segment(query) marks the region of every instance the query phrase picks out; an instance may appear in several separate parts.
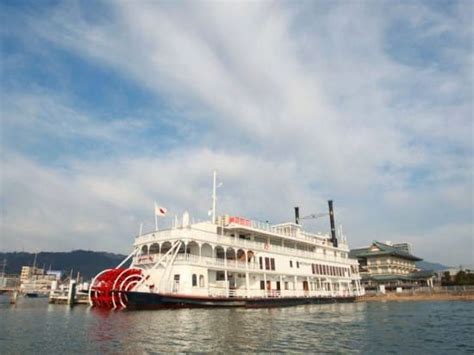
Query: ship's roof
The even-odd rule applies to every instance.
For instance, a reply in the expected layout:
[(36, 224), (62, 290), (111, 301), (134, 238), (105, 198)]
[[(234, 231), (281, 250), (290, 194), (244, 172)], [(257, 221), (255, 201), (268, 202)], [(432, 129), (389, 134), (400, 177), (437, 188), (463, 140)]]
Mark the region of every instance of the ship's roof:
[(374, 256), (378, 256), (389, 255), (398, 257), (409, 260), (415, 261), (419, 261), (424, 260), (407, 252), (406, 250), (396, 246), (390, 245), (376, 241), (374, 241), (370, 247), (364, 248), (354, 249), (350, 251), (350, 256), (356, 258), (364, 258)]

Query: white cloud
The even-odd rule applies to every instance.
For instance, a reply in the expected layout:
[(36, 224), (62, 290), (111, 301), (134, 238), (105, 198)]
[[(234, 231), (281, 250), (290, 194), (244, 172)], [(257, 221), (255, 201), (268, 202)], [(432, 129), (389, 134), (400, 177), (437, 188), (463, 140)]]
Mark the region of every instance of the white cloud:
[[(110, 157), (98, 156), (93, 161), (67, 158), (62, 172), (18, 156), (18, 165), (9, 156), (4, 164), (19, 176), (4, 175), (4, 193), (11, 197), (5, 200), (22, 210), (27, 199), (12, 200), (10, 191), (23, 194), (15, 184), (20, 180), (49, 215), (32, 215), (32, 227), (20, 232), (27, 238), (40, 221), (51, 221), (43, 228), (56, 241), (65, 230), (87, 239), (91, 234), (98, 216), (102, 217), (100, 229), (109, 237), (96, 246), (106, 248), (113, 235), (136, 228), (126, 225), (129, 221), (136, 222), (146, 214), (145, 206), (158, 198), (176, 210), (193, 206), (194, 212), (207, 212), (209, 194), (207, 178), (214, 167), (222, 171), (226, 192), (221, 202), (226, 210), (265, 219), (291, 217), (291, 208), (298, 203), (309, 213), (327, 198), (337, 198), (355, 245), (367, 244), (374, 234), (415, 240), (422, 230), (437, 233), (459, 217), (463, 225), (472, 226), (472, 201), (463, 196), (463, 191), (472, 190), (472, 78), (469, 74), (473, 56), (464, 47), (472, 38), (472, 30), (462, 5), (450, 16), (441, 15), (423, 4), (401, 4), (388, 10), (383, 5), (366, 3), (332, 5), (277, 2), (214, 4), (188, 2), (180, 4), (119, 2), (106, 4), (108, 12), (97, 22), (82, 14), (88, 10), (75, 3), (62, 4), (47, 17), (30, 19), (31, 28), (44, 39), (100, 66), (114, 69), (118, 75), (133, 80), (167, 101), (175, 110), (186, 113), (183, 120), (173, 125), (183, 136), (192, 133), (192, 143), (152, 156), (139, 148)], [(127, 118), (109, 123), (99, 122), (94, 114), (82, 112), (67, 101), (20, 96), (12, 98), (13, 107), (19, 107), (14, 122), (4, 121), (12, 127), (29, 126), (39, 116), (42, 131), (54, 131), (62, 123), (62, 134), (117, 143), (130, 139), (129, 148), (151, 140), (142, 131), (150, 122)], [(435, 48), (437, 54), (451, 69), (428, 62), (425, 68), (413, 64), (390, 46), (389, 32), (401, 19), (411, 25), (409, 33), (400, 32), (401, 40), (418, 55), (424, 49), (414, 48), (417, 41), (432, 41), (445, 34), (458, 40), (445, 48)], [(21, 177), (37, 168), (45, 185), (59, 186), (69, 202), (57, 201)], [(52, 230), (54, 216), (71, 205), (75, 206), (80, 223), (71, 219)], [(432, 221), (435, 205), (445, 206), (446, 219)], [(6, 213), (5, 224), (14, 235), (18, 217)], [(440, 238), (432, 244), (441, 249), (448, 244), (447, 238)], [(405, 211), (398, 218), (391, 219), (397, 209)], [(115, 221), (116, 213), (122, 217), (118, 227)], [(128, 137), (129, 131), (134, 129), (137, 135)], [(39, 138), (30, 132), (28, 137)]]

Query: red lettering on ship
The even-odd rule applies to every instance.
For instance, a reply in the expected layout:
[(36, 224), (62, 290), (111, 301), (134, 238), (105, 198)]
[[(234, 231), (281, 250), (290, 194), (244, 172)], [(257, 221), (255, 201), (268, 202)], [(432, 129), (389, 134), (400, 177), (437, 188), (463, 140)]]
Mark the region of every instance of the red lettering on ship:
[(229, 223), (234, 223), (239, 224), (245, 226), (251, 226), (251, 221), (247, 219), (239, 217), (234, 216), (230, 216), (232, 217), (229, 217)]

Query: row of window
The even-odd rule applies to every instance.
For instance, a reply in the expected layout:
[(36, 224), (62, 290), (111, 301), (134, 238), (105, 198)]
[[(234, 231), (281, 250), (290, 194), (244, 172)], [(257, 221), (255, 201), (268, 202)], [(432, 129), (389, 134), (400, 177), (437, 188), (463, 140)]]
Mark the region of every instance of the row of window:
[(345, 272), (349, 269), (342, 267), (333, 266), (317, 264), (312, 264), (312, 273), (315, 274), (324, 275), (335, 276), (339, 276), (343, 277)]
[[(259, 263), (260, 269), (263, 269), (263, 266), (265, 266), (265, 270), (275, 270), (275, 260), (274, 258), (264, 257), (266, 258), (260, 257), (259, 258)], [(266, 263), (264, 264), (263, 265), (263, 260)]]
[[(266, 281), (266, 287), (265, 286), (265, 281), (261, 279), (260, 284), (260, 288), (261, 290), (265, 290), (265, 288), (268, 290), (272, 290), (272, 282), (269, 280)], [(289, 285), (288, 281), (285, 281), (284, 284), (284, 288), (285, 290), (289, 290)], [(276, 290), (280, 291), (280, 281), (276, 281)]]
[[(192, 276), (192, 285), (193, 287), (197, 287), (197, 276), (198, 275), (194, 274)], [(203, 275), (199, 275), (199, 287), (204, 287), (204, 277)]]
[[(310, 281), (312, 282), (304, 281), (303, 281), (302, 285), (302, 289), (306, 291), (314, 291), (323, 289), (327, 289), (327, 286), (321, 284), (321, 283)], [(271, 281), (267, 280), (265, 285), (265, 280), (261, 280), (260, 283), (260, 289), (263, 290), (276, 290), (271, 286), (273, 286)], [(288, 281), (284, 281), (283, 285), (283, 289), (285, 290), (289, 290), (289, 283)], [(276, 281), (275, 284), (277, 292), (278, 291), (280, 291), (280, 281)], [(339, 290), (339, 285), (335, 284), (334, 283), (335, 290)]]
[[(299, 268), (300, 266), (300, 265), (299, 261), (296, 261), (296, 268)], [(289, 262), (290, 267), (292, 268), (293, 266), (293, 262), (291, 259)]]

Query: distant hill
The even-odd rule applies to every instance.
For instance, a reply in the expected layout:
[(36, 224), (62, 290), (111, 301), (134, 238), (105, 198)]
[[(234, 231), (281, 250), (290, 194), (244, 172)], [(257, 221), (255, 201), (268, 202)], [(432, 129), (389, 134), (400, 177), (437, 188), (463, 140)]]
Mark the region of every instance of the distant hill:
[[(104, 269), (117, 266), (126, 256), (112, 253), (81, 250), (76, 250), (69, 252), (41, 252), (37, 254), (37, 259), (36, 263), (37, 267), (44, 267), (47, 269), (64, 271), (68, 275), (72, 269), (75, 277), (78, 270), (85, 280), (90, 279)], [(7, 253), (0, 253), (0, 268), (3, 268), (3, 261), (5, 258), (7, 263), (4, 271), (8, 274), (19, 274), (22, 266), (32, 266), (35, 254), (24, 252), (11, 252)]]
[(416, 265), (419, 269), (424, 270), (428, 270), (439, 271), (448, 269), (449, 267), (438, 263), (434, 263), (425, 261), (418, 261), (420, 262), (416, 262)]

